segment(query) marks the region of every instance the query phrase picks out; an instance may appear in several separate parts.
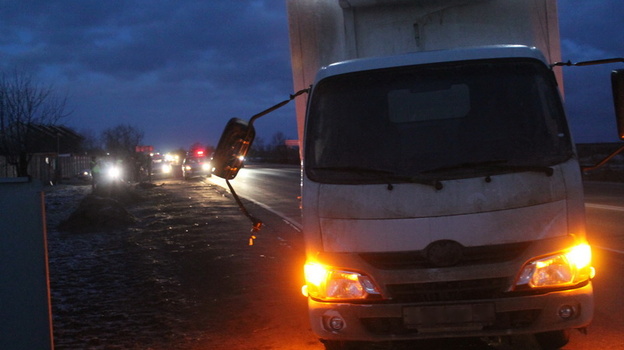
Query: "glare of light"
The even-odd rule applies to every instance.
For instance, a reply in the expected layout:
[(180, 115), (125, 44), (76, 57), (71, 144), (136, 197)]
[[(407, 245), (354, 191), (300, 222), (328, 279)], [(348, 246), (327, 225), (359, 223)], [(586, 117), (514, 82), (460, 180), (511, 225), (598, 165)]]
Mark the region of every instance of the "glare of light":
[(371, 295), (380, 295), (379, 290), (368, 276), (357, 272), (340, 270), (314, 262), (309, 262), (304, 265), (304, 274), (306, 282), (306, 287), (302, 288), (302, 293), (306, 296), (323, 300), (333, 301), (357, 299), (365, 299)]
[(174, 156), (172, 154), (168, 153), (167, 152), (164, 156), (165, 161), (166, 161), (170, 162), (174, 160)]
[(523, 268), (518, 278), (516, 285), (526, 285), (532, 288), (555, 287), (559, 287), (579, 283), (591, 279), (595, 276), (595, 271), (591, 264), (591, 248), (588, 244), (584, 243), (573, 247), (569, 250), (548, 256), (539, 258), (529, 262)]
[(592, 257), (591, 248), (588, 244), (581, 244), (576, 246), (569, 252), (568, 252), (567, 256), (570, 261), (576, 265), (577, 269), (581, 269), (586, 267), (590, 265)]
[(328, 271), (324, 266), (319, 264), (312, 263), (304, 265), (304, 272), (305, 278), (308, 283), (318, 287), (322, 284), (322, 283), (326, 278)]
[(108, 170), (108, 173), (110, 177), (115, 178), (119, 178), (121, 174), (121, 170), (119, 167), (115, 166), (111, 166)]

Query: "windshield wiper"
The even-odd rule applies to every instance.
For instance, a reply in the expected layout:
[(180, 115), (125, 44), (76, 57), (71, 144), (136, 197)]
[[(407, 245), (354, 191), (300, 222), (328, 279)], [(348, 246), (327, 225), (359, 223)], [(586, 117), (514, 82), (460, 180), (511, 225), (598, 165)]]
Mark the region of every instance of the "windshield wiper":
[(496, 167), (502, 170), (510, 170), (516, 172), (533, 172), (544, 173), (549, 177), (554, 174), (554, 169), (548, 166), (534, 165), (500, 165)]
[(442, 183), (436, 179), (429, 178), (429, 177), (401, 175), (389, 170), (352, 166), (342, 166), (340, 167), (316, 167), (311, 170), (323, 170), (343, 172), (364, 175), (372, 175), (388, 184), (388, 189), (392, 190), (393, 187), (391, 182), (395, 181), (399, 182), (416, 183), (434, 187), (438, 190), (442, 189), (443, 187)]
[(323, 170), (343, 172), (349, 173), (368, 174), (393, 174), (393, 172), (388, 170), (382, 169), (370, 168), (355, 166), (337, 166), (333, 167), (315, 167), (311, 169), (316, 170)]
[(426, 170), (420, 172), (424, 174), (429, 173), (440, 173), (458, 170), (479, 168), (495, 166), (506, 163), (506, 160), (490, 160), (492, 161), (469, 162), (447, 166), (444, 166)]
[(483, 168), (486, 170), (506, 171), (517, 172), (538, 172), (543, 173), (550, 177), (554, 174), (554, 169), (548, 166), (534, 165), (517, 165), (507, 164), (508, 160), (489, 160), (491, 161), (474, 162), (470, 162), (436, 168), (423, 171), (420, 173), (438, 173), (466, 169), (474, 169)]

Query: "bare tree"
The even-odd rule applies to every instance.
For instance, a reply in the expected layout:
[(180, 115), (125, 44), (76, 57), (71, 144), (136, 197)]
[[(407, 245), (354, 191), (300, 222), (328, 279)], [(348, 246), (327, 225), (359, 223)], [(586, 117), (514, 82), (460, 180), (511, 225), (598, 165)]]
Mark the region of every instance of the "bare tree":
[(136, 181), (140, 179), (141, 167), (149, 165), (148, 156), (136, 152), (136, 147), (140, 145), (144, 136), (144, 132), (133, 126), (126, 124), (121, 124), (114, 127), (107, 129), (102, 132), (102, 141), (107, 152), (117, 161), (123, 162), (129, 178)]
[(193, 153), (199, 150), (204, 152), (205, 148), (200, 142), (194, 142), (190, 147), (188, 152), (191, 153)]
[(104, 130), (102, 134), (102, 138), (105, 148), (110, 154), (120, 158), (125, 158), (131, 156), (135, 153), (136, 146), (140, 145), (145, 133), (132, 125), (122, 124), (117, 126)]
[(68, 115), (65, 111), (66, 98), (58, 98), (54, 93), (52, 86), (44, 86), (34, 82), (31, 75), (15, 71), (12, 75), (3, 74), (0, 78), (0, 152), (6, 156), (10, 165), (16, 166), (17, 176), (28, 176), (28, 164), (32, 158), (33, 148), (36, 141), (33, 126), (39, 125), (48, 126), (54, 126), (64, 117)]
[(267, 147), (263, 138), (259, 136), (256, 136), (254, 140), (250, 150), (249, 155), (250, 158), (254, 158), (254, 160), (265, 160), (263, 159), (267, 157)]
[(285, 144), (286, 138), (283, 132), (279, 131), (275, 133), (274, 134), (272, 137), (271, 147), (275, 149)]
[(84, 137), (81, 143), (81, 151), (91, 155), (100, 155), (104, 153), (99, 137), (94, 130), (88, 129), (80, 131), (80, 135)]

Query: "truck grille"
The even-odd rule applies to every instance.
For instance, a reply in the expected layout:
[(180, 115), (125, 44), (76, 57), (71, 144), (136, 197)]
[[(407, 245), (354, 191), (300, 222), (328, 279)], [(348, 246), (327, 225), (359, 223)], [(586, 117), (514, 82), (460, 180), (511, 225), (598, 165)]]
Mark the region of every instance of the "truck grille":
[[(487, 246), (463, 247), (461, 260), (455, 266), (461, 266), (499, 263), (513, 260), (520, 256), (529, 246), (531, 242), (522, 242), (518, 243), (506, 244)], [(375, 268), (387, 270), (408, 269), (419, 269), (433, 267), (427, 260), (425, 249), (418, 251), (399, 252), (381, 253), (361, 253), (360, 257)]]
[(401, 303), (440, 302), (451, 301), (458, 301), (488, 299), (500, 297), (508, 286), (508, 278), (502, 277), (500, 278), (495, 278), (471, 280), (422, 283), (398, 284), (390, 284), (386, 286), (390, 296), (394, 302)]
[[(496, 321), (488, 325), (484, 325), (482, 329), (484, 331), (515, 330), (530, 327), (535, 321), (542, 311), (534, 308), (529, 310), (513, 311), (496, 313)], [(402, 318), (376, 317), (378, 318), (363, 318), (359, 320), (369, 333), (380, 335), (400, 335), (415, 334), (419, 333), (417, 328), (406, 328)]]

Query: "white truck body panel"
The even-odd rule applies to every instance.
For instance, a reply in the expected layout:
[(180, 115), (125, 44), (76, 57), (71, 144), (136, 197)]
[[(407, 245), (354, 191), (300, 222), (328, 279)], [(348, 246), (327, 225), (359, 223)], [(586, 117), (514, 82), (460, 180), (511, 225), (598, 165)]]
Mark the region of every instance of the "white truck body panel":
[[(514, 44), (537, 47), (545, 55), (548, 62), (560, 61), (560, 44), (556, 0), (526, 1), (522, 0), (314, 0), (287, 0), (294, 91), (304, 89), (312, 84), (319, 68), (333, 63), (352, 59), (379, 56), (390, 56), (405, 53), (487, 45)], [(303, 129), (305, 114), (305, 99), (297, 99), (296, 104), (299, 140), (303, 140)], [(557, 76), (561, 86), (562, 78)]]
[[(560, 201), (535, 206), (496, 212), (484, 212), (466, 216), (453, 216), (395, 219), (357, 220), (333, 219), (321, 219), (321, 231), (323, 235), (324, 251), (331, 252), (393, 252), (426, 250), (427, 246), (443, 237), (457, 242), (465, 247), (502, 244), (550, 238), (566, 232), (566, 219), (565, 202)], [(527, 217), (532, 219), (527, 225)], [(351, 233), (357, 231), (357, 236)]]

